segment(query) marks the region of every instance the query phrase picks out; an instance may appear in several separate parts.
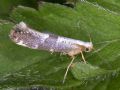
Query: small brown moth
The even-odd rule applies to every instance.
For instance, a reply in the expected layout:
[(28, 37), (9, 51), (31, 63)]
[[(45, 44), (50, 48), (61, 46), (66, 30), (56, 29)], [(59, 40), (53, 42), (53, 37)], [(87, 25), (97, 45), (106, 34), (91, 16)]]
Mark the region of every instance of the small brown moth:
[(86, 64), (86, 61), (84, 57), (83, 52), (89, 52), (93, 49), (93, 45), (90, 39), (90, 42), (86, 42), (79, 40), (77, 40), (65, 37), (59, 36), (53, 34), (43, 33), (39, 32), (28, 27), (24, 22), (20, 22), (19, 24), (15, 25), (15, 27), (11, 30), (10, 35), (9, 35), (12, 41), (19, 45), (33, 49), (44, 50), (46, 50), (52, 52), (58, 52), (63, 53), (70, 56), (72, 59), (69, 65), (68, 66), (64, 76), (63, 83), (64, 83), (69, 69), (73, 62), (75, 58), (75, 55), (80, 54), (81, 54), (83, 60)]

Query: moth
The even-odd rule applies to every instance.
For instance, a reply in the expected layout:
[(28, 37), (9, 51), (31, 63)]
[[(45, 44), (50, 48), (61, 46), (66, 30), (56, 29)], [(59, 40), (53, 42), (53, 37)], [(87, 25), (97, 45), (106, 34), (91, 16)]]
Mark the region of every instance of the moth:
[(90, 38), (90, 42), (86, 42), (79, 40), (77, 40), (65, 37), (52, 34), (45, 33), (39, 32), (35, 30), (28, 27), (26, 23), (22, 22), (18, 23), (20, 24), (16, 24), (10, 32), (10, 35), (9, 36), (12, 41), (19, 45), (33, 49), (42, 50), (50, 51), (51, 53), (55, 52), (59, 52), (64, 54), (70, 56), (72, 59), (70, 63), (67, 67), (64, 77), (63, 82), (64, 83), (69, 69), (73, 62), (75, 58), (75, 55), (80, 54), (81, 54), (83, 60), (86, 64), (85, 56), (84, 58), (83, 52), (88, 52), (92, 51), (93, 47), (93, 45), (91, 40)]

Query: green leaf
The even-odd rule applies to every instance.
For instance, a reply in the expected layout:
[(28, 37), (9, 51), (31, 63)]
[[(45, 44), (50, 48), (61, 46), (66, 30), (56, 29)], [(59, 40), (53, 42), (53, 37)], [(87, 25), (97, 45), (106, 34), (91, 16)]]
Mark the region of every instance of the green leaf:
[(93, 3), (93, 4), (105, 9), (111, 12), (112, 13), (114, 13), (119, 14), (120, 12), (120, 0), (86, 0), (88, 1)]
[(8, 19), (9, 14), (13, 8), (14, 8), (18, 5), (22, 5), (31, 7), (36, 8), (37, 8), (37, 1), (35, 0), (0, 0), (0, 18), (3, 18)]
[(76, 78), (80, 80), (84, 79), (98, 76), (104, 74), (108, 73), (109, 69), (108, 71), (100, 68), (96, 66), (93, 66), (89, 64), (81, 63), (74, 63), (71, 70), (72, 70), (72, 72)]
[[(0, 48), (1, 61), (0, 65), (1, 71), (0, 69), (1, 77), (0, 85), (3, 89), (3, 87), (26, 87), (39, 86), (53, 88), (69, 90), (73, 89), (78, 90), (90, 90), (94, 89), (101, 90), (108, 90), (119, 89), (120, 79), (119, 70), (120, 72), (120, 60), (119, 62), (120, 54), (120, 23), (120, 16), (116, 14), (110, 12), (104, 9), (94, 5), (88, 2), (79, 2), (74, 9), (70, 8), (57, 4), (45, 3), (40, 6), (38, 11), (32, 8), (20, 6), (13, 10), (13, 13), (11, 14), (11, 18), (18, 23), (22, 21), (26, 22), (29, 26), (41, 32), (50, 32), (55, 34), (85, 41), (89, 41), (88, 34), (91, 34), (93, 43), (95, 48), (93, 52), (88, 53), (84, 53), (88, 64), (82, 64), (82, 60), (80, 55), (76, 56), (75, 62), (71, 68), (71, 72), (68, 73), (67, 78), (65, 84), (62, 84), (63, 77), (67, 66), (70, 62), (70, 58), (66, 56), (61, 56), (57, 53), (54, 53), (52, 56), (49, 52), (43, 51), (34, 50), (20, 46), (16, 45), (10, 40), (8, 36), (12, 25), (8, 28), (2, 24), (0, 27), (1, 34), (0, 36), (1, 46), (5, 46), (5, 48)], [(81, 63), (77, 63), (81, 61)]]

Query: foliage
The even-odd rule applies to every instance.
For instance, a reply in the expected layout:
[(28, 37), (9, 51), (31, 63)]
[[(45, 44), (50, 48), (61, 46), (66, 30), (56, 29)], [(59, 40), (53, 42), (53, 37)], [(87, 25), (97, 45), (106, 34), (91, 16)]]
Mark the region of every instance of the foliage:
[[(100, 0), (95, 2), (99, 4), (95, 4), (90, 0), (82, 2), (77, 2), (75, 7), (73, 8), (68, 7), (58, 4), (47, 3), (43, 3), (39, 5), (38, 9), (33, 8), (25, 6), (19, 6), (14, 9), (10, 15), (9, 19), (16, 23), (6, 20), (0, 20), (0, 78), (0, 85), (1, 89), (4, 88), (12, 88), (12, 89), (16, 88), (37, 87), (41, 87), (45, 89), (49, 89), (80, 90), (117, 90), (120, 88), (119, 83), (120, 85), (120, 60), (119, 62), (120, 56), (120, 17), (119, 12), (119, 8), (114, 8), (112, 9), (105, 4), (100, 4)], [(9, 37), (9, 33), (15, 24), (21, 21), (26, 22), (30, 27), (35, 29), (41, 32), (51, 32), (55, 34), (63, 36), (81, 40), (85, 41), (89, 41), (89, 33), (92, 37), (92, 39), (95, 49), (95, 50), (89, 53), (84, 53), (87, 61), (87, 65), (83, 63), (80, 55), (76, 56), (75, 62), (72, 65), (67, 77), (66, 82), (62, 84), (63, 77), (67, 66), (70, 62), (71, 58), (67, 56), (62, 56), (58, 53), (54, 53), (52, 56), (49, 52), (43, 51), (34, 50), (17, 45), (12, 42)], [(110, 7), (119, 6), (117, 3)], [(108, 3), (112, 3), (116, 1), (115, 0), (111, 0), (112, 1)]]

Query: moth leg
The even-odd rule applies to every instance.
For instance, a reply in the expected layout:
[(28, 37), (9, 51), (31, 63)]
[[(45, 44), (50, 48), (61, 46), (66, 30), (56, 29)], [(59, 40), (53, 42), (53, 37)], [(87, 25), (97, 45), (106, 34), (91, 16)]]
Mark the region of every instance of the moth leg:
[(80, 52), (83, 60), (86, 65), (86, 61), (82, 51)]
[(68, 71), (70, 67), (75, 59), (74, 55), (73, 57), (72, 55), (72, 59), (66, 70), (63, 81), (63, 84), (65, 82)]
[(53, 54), (54, 53), (54, 49), (50, 49), (51, 54)]
[(60, 56), (64, 55), (62, 54), (64, 53), (60, 53)]
[(60, 56), (65, 55), (68, 53), (62, 52), (61, 51)]
[(81, 53), (82, 58), (85, 64), (86, 62), (86, 61), (82, 51), (86, 50), (85, 49), (85, 47), (81, 45), (75, 44), (75, 45), (79, 47), (78, 52), (76, 49), (77, 53), (75, 54)]

